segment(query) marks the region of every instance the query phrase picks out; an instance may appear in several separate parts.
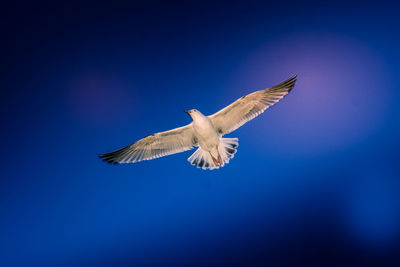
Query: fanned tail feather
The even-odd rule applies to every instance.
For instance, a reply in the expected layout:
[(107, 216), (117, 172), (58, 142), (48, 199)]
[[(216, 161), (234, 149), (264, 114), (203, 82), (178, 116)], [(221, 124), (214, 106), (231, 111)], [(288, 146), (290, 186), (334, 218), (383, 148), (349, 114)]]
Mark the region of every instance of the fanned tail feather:
[(221, 165), (223, 166), (229, 162), (230, 159), (232, 159), (237, 151), (238, 145), (239, 147), (238, 138), (220, 138), (220, 143), (218, 147), (218, 151), (222, 159), (223, 164)]
[(218, 164), (218, 161), (213, 160), (212, 156), (211, 156), (210, 152), (204, 150), (200, 147), (187, 159), (190, 163), (198, 168), (201, 168), (205, 170), (208, 169), (212, 170), (213, 169), (217, 169), (220, 167), (222, 167), (229, 162), (230, 159), (234, 157), (234, 155), (237, 151), (238, 143), (238, 138), (224, 138), (220, 137), (220, 142), (218, 146), (218, 152), (220, 156), (221, 160), (221, 164)]

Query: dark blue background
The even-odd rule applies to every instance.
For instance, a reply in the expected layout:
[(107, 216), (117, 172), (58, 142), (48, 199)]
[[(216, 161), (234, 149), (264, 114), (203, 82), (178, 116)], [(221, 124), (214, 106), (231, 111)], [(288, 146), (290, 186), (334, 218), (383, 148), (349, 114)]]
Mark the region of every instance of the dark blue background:
[[(1, 265), (60, 264), (141, 264), (170, 265), (241, 264), (245, 265), (270, 264), (310, 265), (369, 264), (379, 266), (400, 263), (400, 230), (399, 103), (400, 39), (399, 4), (384, 1), (352, 3), (348, 1), (268, 2), (172, 2), (162, 1), (143, 4), (69, 3), (3, 5), (1, 9), (1, 107), (0, 255)], [(191, 152), (131, 165), (115, 166), (99, 161), (97, 154), (117, 149), (154, 132), (166, 130), (189, 123), (190, 119), (182, 110), (195, 108), (209, 115), (245, 94), (279, 83), (294, 73), (298, 73), (298, 82), (291, 94), (261, 116), (229, 135), (240, 139), (239, 149), (234, 159), (221, 170), (205, 171), (192, 167), (186, 160)]]

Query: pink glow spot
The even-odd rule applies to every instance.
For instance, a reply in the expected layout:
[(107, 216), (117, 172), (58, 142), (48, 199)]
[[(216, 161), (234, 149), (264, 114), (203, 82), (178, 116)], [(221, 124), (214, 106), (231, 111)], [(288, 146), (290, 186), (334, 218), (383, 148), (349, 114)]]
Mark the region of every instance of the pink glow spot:
[[(298, 81), (293, 91), (284, 99), (265, 113), (262, 121), (257, 121), (249, 130), (261, 143), (262, 147), (279, 154), (310, 155), (315, 155), (360, 142), (378, 129), (387, 111), (386, 107), (390, 98), (390, 85), (380, 58), (364, 44), (348, 39), (335, 36), (316, 37), (308, 36), (293, 36), (274, 43), (267, 45), (249, 57), (238, 71), (241, 75), (241, 81), (232, 81), (232, 84), (242, 84), (246, 79), (250, 83), (269, 86), (282, 81), (294, 73), (298, 73)], [(259, 87), (253, 89), (263, 89)]]
[(136, 100), (129, 88), (120, 81), (109, 77), (105, 77), (98, 74), (88, 74), (75, 81), (70, 88), (71, 108), (78, 118), (87, 124), (108, 125), (120, 120), (126, 120), (132, 112)]

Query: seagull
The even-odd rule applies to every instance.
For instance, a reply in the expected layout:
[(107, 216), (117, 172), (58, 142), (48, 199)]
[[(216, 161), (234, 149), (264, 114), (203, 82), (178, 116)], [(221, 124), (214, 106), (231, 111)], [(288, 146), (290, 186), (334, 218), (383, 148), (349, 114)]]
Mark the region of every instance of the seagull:
[(138, 141), (121, 149), (112, 152), (99, 155), (100, 158), (109, 163), (117, 164), (128, 163), (134, 163), (146, 160), (151, 160), (157, 158), (190, 150), (197, 146), (199, 148), (187, 159), (192, 165), (205, 170), (218, 169), (228, 163), (234, 156), (237, 151), (238, 145), (238, 138), (223, 138), (223, 136), (232, 132), (259, 115), (276, 103), (291, 91), (295, 84), (297, 77), (298, 76), (294, 75), (287, 80), (267, 89), (257, 91), (246, 95), (238, 99), (228, 106), (209, 116), (205, 116), (199, 110), (193, 109), (184, 111), (191, 116), (192, 122), (188, 125), (170, 130), (149, 135)]

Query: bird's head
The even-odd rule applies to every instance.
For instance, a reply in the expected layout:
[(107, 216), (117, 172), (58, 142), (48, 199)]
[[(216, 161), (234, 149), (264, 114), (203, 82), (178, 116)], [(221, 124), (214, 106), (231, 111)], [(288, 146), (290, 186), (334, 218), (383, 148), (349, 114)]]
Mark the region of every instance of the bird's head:
[(192, 110), (187, 110), (183, 111), (185, 112), (192, 117), (193, 120), (194, 118), (202, 115), (199, 111), (195, 109), (190, 109)]

